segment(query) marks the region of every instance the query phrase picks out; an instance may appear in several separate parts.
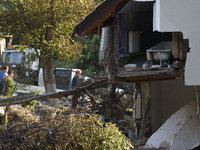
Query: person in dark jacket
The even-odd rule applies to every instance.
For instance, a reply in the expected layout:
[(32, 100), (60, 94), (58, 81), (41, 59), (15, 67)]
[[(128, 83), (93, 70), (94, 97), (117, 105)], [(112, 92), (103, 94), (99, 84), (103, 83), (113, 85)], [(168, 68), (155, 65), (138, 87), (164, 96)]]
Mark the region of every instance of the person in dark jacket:
[[(75, 87), (81, 86), (80, 78), (82, 71), (79, 69), (76, 70), (76, 75), (73, 77), (72, 82), (72, 89), (77, 88)], [(81, 94), (82, 98), (81, 101), (81, 106), (85, 106), (84, 105), (82, 102), (86, 101), (85, 100), (85, 95), (82, 91)]]

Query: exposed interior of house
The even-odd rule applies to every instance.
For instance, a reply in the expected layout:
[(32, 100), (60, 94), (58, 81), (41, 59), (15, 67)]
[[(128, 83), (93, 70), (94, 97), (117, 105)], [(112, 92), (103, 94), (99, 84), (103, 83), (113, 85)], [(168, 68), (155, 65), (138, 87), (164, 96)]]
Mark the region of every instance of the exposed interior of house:
[[(181, 32), (163, 32), (153, 31), (153, 2), (142, 2), (138, 3), (130, 1), (123, 6), (119, 11), (116, 18), (118, 26), (117, 36), (118, 49), (117, 62), (120, 67), (116, 69), (118, 73), (116, 79), (117, 81), (119, 77), (127, 76), (134, 73), (136, 77), (137, 76), (149, 74), (159, 74), (165, 72), (176, 74), (175, 70), (182, 68), (183, 70), (185, 65), (186, 54), (189, 50), (189, 43), (188, 39), (183, 39), (183, 36)], [(176, 69), (172, 72), (172, 69)], [(157, 75), (157, 80), (159, 77)], [(183, 76), (183, 74), (179, 76)]]

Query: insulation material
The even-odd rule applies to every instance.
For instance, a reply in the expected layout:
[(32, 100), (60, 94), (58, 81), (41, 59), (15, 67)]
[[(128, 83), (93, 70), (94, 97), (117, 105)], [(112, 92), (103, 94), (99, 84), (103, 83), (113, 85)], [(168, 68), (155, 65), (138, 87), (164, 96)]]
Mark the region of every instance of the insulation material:
[(145, 148), (165, 148), (171, 150), (189, 150), (194, 148), (200, 145), (200, 126), (198, 122), (197, 115), (197, 101), (195, 100), (191, 100), (191, 101), (171, 116), (148, 140), (146, 143)]

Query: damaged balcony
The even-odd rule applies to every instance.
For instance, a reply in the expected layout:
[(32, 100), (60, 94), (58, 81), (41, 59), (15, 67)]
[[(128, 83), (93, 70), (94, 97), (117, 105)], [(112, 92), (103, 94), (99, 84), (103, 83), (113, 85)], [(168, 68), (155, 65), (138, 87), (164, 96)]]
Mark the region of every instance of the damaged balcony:
[[(112, 48), (111, 44), (113, 39), (116, 39), (115, 37), (113, 38), (113, 30), (111, 26), (102, 28), (101, 44), (99, 54), (99, 63), (102, 64), (107, 65), (107, 70), (109, 70), (109, 74), (111, 78), (114, 82), (131, 82), (152, 81), (161, 80), (180, 79), (184, 79), (184, 69), (186, 57), (186, 54), (189, 50), (189, 44), (187, 39), (182, 39), (183, 35), (179, 32), (169, 33), (160, 33), (154, 32), (146, 33), (142, 35), (144, 33), (137, 33), (135, 37), (129, 37), (128, 42), (121, 38), (122, 43), (124, 42), (125, 44), (120, 45), (120, 40), (118, 40), (118, 51), (112, 51), (117, 48)], [(152, 40), (148, 42), (148, 45), (152, 45), (153, 47), (141, 46), (147, 44), (146, 40), (147, 36), (154, 36), (160, 39), (158, 41)]]
[(184, 63), (185, 63), (182, 59), (182, 61), (174, 59), (174, 58), (173, 54), (176, 48), (173, 47), (174, 43), (171, 42), (173, 41), (162, 41), (156, 45), (146, 50), (146, 55), (142, 54), (137, 56), (136, 58), (132, 57), (133, 59), (129, 61), (129, 63), (124, 65), (124, 67), (115, 69), (114, 81), (119, 82), (124, 81), (128, 82), (147, 81), (165, 80), (170, 79), (184, 78)]
[[(164, 32), (152, 31), (153, 27), (153, 5), (152, 1), (147, 3), (129, 3), (119, 10), (118, 13), (112, 13), (112, 21), (108, 24), (102, 27), (101, 38), (101, 45), (99, 53), (99, 64), (103, 66), (107, 66), (107, 73), (109, 70), (109, 78), (115, 82), (134, 82), (147, 81), (166, 80), (171, 79), (184, 78), (184, 70), (185, 66), (186, 54), (189, 50), (189, 40), (183, 38), (183, 33), (179, 32)], [(128, 68), (124, 65), (128, 64), (134, 64), (137, 66), (134, 68)], [(136, 7), (141, 9), (132, 9)]]

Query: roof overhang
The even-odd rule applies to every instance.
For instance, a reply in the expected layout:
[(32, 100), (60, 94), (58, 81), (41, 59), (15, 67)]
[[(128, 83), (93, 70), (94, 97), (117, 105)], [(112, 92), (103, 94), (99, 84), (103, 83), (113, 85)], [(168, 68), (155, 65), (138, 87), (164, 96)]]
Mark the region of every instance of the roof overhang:
[(106, 0), (97, 7), (96, 8), (95, 10), (85, 17), (85, 19), (80, 22), (80, 23), (76, 25), (71, 35), (71, 37), (74, 37), (76, 33), (78, 36), (87, 35), (100, 35), (100, 29), (102, 25), (103, 22), (112, 16), (112, 12), (116, 12), (118, 10), (116, 10), (119, 4), (120, 4), (120, 6), (125, 4), (130, 1), (128, 0)]
[[(100, 35), (101, 30), (101, 26), (102, 28), (104, 22), (110, 18), (114, 12), (116, 12), (120, 11), (121, 8), (127, 4), (127, 5), (131, 5), (131, 3), (148, 2), (154, 2), (157, 0), (105, 0), (105, 1), (101, 3), (98, 7), (88, 15), (85, 18), (85, 19), (75, 26), (73, 32), (71, 33), (71, 37), (74, 37), (76, 33), (78, 36), (89, 35)], [(134, 8), (138, 7), (139, 10), (141, 5), (134, 5), (136, 6), (132, 8)], [(145, 8), (144, 6), (143, 9)]]
[(157, 0), (129, 0), (131, 1), (144, 2), (155, 2)]

